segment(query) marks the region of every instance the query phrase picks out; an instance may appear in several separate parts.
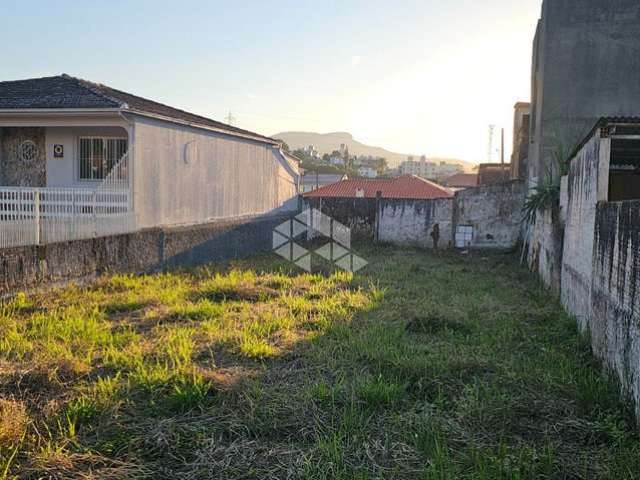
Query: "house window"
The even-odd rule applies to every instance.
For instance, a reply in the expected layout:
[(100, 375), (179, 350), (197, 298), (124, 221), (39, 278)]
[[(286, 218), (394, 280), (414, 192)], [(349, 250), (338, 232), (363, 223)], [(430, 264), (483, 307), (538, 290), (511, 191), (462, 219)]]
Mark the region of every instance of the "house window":
[(613, 137), (611, 144), (611, 151), (609, 177), (609, 201), (613, 202), (640, 199), (640, 138), (617, 138)]
[(80, 137), (79, 160), (79, 180), (101, 180), (105, 179), (112, 169), (128, 151), (128, 144), (127, 139), (123, 138), (87, 137)]

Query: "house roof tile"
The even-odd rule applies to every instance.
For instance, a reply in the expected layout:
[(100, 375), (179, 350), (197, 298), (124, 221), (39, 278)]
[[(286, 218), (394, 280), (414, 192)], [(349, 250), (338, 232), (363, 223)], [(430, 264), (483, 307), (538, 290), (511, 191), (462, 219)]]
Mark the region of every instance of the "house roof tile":
[(216, 129), (226, 132), (245, 135), (274, 144), (279, 144), (277, 140), (264, 136), (176, 108), (103, 85), (91, 82), (64, 74), (59, 76), (13, 81), (0, 82), (0, 109), (12, 110), (19, 109), (118, 109), (125, 111), (154, 115), (180, 122), (184, 122)]
[(311, 192), (305, 193), (303, 197), (312, 198), (325, 198), (329, 197), (352, 198), (362, 197), (367, 198), (376, 198), (377, 192), (381, 192), (382, 198), (393, 199), (429, 199), (448, 198), (454, 196), (452, 191), (437, 184), (413, 175), (407, 175), (391, 179), (352, 179), (346, 180), (322, 187)]

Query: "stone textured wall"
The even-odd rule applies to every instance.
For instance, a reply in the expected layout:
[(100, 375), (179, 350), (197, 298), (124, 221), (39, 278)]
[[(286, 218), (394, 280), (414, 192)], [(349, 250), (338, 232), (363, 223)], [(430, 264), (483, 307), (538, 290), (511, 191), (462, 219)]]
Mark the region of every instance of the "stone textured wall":
[(272, 216), (242, 218), (191, 227), (143, 230), (137, 233), (35, 247), (28, 247), (0, 250), (0, 296), (50, 284), (86, 278), (108, 272), (146, 272), (181, 266), (193, 266), (226, 259), (244, 257), (259, 251), (271, 250), (273, 229), (287, 219), (288, 215)]
[[(40, 187), (46, 186), (46, 155), (45, 128), (3, 127), (0, 139), (0, 185), (9, 186)], [(25, 162), (20, 159), (18, 153), (18, 148), (25, 140), (31, 140), (36, 144), (38, 152), (37, 156), (33, 161)]]
[(454, 202), (453, 221), (454, 233), (457, 225), (470, 225), (474, 227), (473, 248), (488, 248), (505, 249), (514, 248), (521, 238), (522, 224), (522, 209), (525, 197), (525, 184), (521, 181), (512, 181), (501, 184), (468, 189), (456, 193)]
[(594, 351), (617, 375), (621, 383), (625, 395), (634, 402), (638, 419), (640, 419), (640, 201), (632, 201), (617, 203), (599, 203), (597, 207), (593, 261), (592, 304), (592, 313), (589, 320), (589, 325)]
[(419, 200), (387, 199), (379, 201), (378, 241), (398, 245), (409, 245), (430, 248), (434, 248), (434, 240), (432, 235), (435, 225), (438, 225), (439, 237), (438, 248), (447, 248), (452, 246), (452, 239), (453, 199)]

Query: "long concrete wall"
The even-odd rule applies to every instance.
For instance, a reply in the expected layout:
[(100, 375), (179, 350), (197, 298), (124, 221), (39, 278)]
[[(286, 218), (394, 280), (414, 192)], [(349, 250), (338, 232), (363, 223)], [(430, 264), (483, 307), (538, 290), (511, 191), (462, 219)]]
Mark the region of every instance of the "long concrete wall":
[(592, 312), (590, 317), (589, 326), (594, 351), (618, 376), (624, 393), (635, 405), (637, 417), (640, 421), (640, 201), (615, 203), (599, 203), (597, 208), (593, 262), (592, 301)]
[(297, 208), (297, 174), (283, 157), (275, 146), (157, 120), (139, 117), (135, 120), (133, 163), (134, 187), (134, 205), (140, 227), (145, 228), (186, 224), (194, 224), (240, 216), (265, 214), (283, 209), (293, 210)]
[(640, 201), (607, 202), (609, 182), (609, 162), (612, 140), (598, 130), (572, 160), (569, 173), (564, 183), (566, 192), (562, 206), (566, 217), (563, 247), (560, 293), (563, 304), (568, 312), (576, 316), (581, 329), (590, 333), (594, 353), (619, 380), (624, 394), (634, 405), (640, 420)]
[(261, 217), (249, 217), (220, 221), (191, 227), (150, 229), (130, 234), (48, 245), (0, 250), (0, 296), (14, 293), (18, 291), (89, 278), (107, 272), (146, 272), (181, 266), (194, 266), (227, 259), (244, 257), (260, 251), (269, 251), (272, 246), (272, 230), (291, 216), (287, 214)]
[[(522, 208), (525, 192), (524, 182), (515, 181), (497, 185), (473, 188), (458, 192), (453, 198), (426, 200), (400, 199), (316, 198), (304, 199), (304, 208), (315, 208), (352, 229), (354, 238), (361, 238), (399, 245), (410, 245), (434, 249), (434, 236), (438, 237), (438, 248), (449, 248), (454, 246), (457, 226), (468, 226), (473, 228), (474, 233), (470, 248), (510, 249), (515, 247), (521, 238), (522, 218)], [(434, 235), (434, 228), (438, 234)]]

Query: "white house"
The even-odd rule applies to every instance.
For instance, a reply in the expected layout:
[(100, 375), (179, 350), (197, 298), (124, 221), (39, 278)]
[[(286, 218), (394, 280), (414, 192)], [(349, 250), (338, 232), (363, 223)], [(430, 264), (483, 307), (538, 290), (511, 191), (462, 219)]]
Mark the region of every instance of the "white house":
[(344, 158), (343, 158), (340, 156), (331, 156), (329, 161), (330, 165), (335, 166), (344, 166), (345, 164)]
[(377, 170), (376, 169), (369, 166), (361, 166), (358, 168), (358, 172), (359, 176), (366, 178), (377, 178), (378, 174)]
[(152, 227), (197, 224), (234, 217), (260, 215), (296, 208), (299, 181), (298, 164), (283, 152), (277, 140), (231, 126), (105, 86), (65, 75), (43, 78), (0, 83), (0, 232), (0, 247), (37, 244), (121, 233)]

